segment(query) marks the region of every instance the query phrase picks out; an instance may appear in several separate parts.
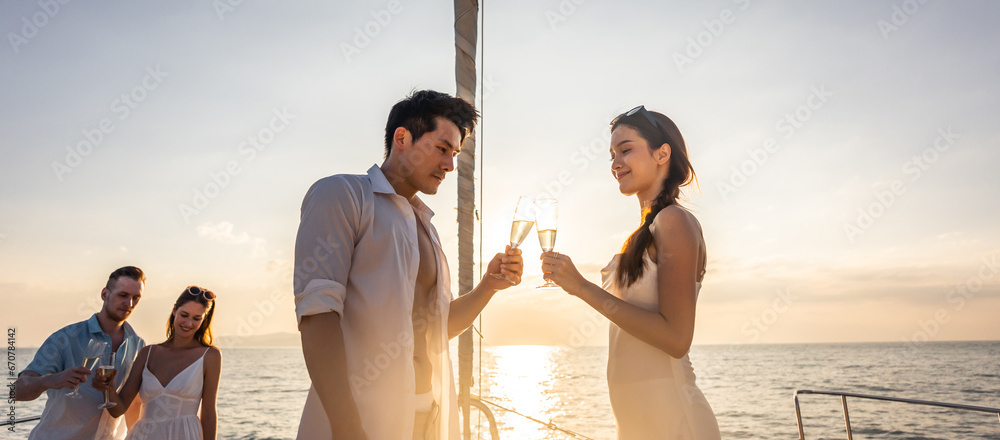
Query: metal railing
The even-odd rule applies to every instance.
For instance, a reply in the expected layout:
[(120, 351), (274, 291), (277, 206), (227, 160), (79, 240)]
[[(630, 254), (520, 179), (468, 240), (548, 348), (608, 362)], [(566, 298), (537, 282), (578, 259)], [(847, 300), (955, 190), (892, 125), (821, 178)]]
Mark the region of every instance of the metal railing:
[[(491, 405), (503, 411), (509, 412), (526, 419), (537, 423), (552, 431), (558, 431), (573, 438), (583, 440), (593, 440), (592, 438), (565, 428), (560, 427), (550, 421), (549, 422), (545, 422), (536, 418), (523, 414), (515, 410), (500, 405), (494, 402), (474, 396), (480, 402)], [(493, 433), (495, 424), (492, 419), (492, 414), (487, 414), (491, 421), (491, 433)], [(493, 434), (493, 439), (499, 438), (497, 434)]]
[(0, 426), (16, 425), (21, 423), (35, 421), (39, 420), (41, 416), (32, 416), (24, 418), (13, 420), (6, 420), (0, 421)]
[(1000, 408), (994, 408), (960, 404), (890, 397), (853, 393), (830, 391), (808, 390), (796, 390), (793, 394), (794, 403), (799, 435), (799, 440), (805, 440), (805, 437), (799, 402), (799, 394), (811, 394), (840, 396), (843, 408), (847, 435), (848, 440), (853, 440), (853, 436), (847, 402), (847, 397), (865, 399), (897, 402), (920, 405), (940, 407), (990, 413), (996, 414), (1000, 422)]
[[(495, 418), (492, 412), (483, 400), (479, 396), (470, 394), (470, 405), (477, 408), (487, 419), (491, 436), (491, 439), (499, 439), (498, 429)], [(471, 414), (466, 414), (466, 417), (471, 417)]]
[[(497, 423), (494, 415), (487, 404), (495, 406), (502, 410), (511, 412), (536, 422), (540, 423), (550, 429), (560, 431), (569, 434), (575, 438), (590, 439), (590, 438), (568, 430), (559, 427), (551, 423), (543, 422), (499, 405), (494, 402), (482, 399), (479, 395), (470, 395), (470, 405), (478, 409), (482, 415), (486, 417), (489, 427), (491, 438), (495, 440), (500, 438)], [(20, 419), (0, 421), (0, 426), (14, 425), (39, 420), (41, 416), (32, 416)]]

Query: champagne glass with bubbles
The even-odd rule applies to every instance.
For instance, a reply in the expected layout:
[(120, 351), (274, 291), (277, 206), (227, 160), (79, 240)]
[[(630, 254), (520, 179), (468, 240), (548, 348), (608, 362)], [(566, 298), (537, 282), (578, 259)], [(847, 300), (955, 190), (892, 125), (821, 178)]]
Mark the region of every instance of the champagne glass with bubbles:
[[(540, 246), (544, 252), (551, 252), (554, 248), (556, 238), (558, 211), (558, 205), (556, 199), (544, 198), (535, 200), (535, 220)], [(551, 281), (547, 281), (546, 283), (536, 288), (558, 288), (560, 287)]]
[[(103, 361), (104, 361), (98, 370), (98, 374), (99, 374), (110, 382), (109, 388), (115, 386), (114, 378), (116, 374), (115, 361), (115, 352), (110, 350), (107, 355), (100, 356)], [(116, 403), (109, 401), (109, 396), (110, 388), (104, 390), (104, 402), (98, 406), (99, 410), (116, 406)]]
[[(515, 210), (512, 223), (510, 238), (510, 245), (512, 249), (515, 249), (521, 244), (528, 234), (535, 222), (534, 207), (534, 200), (526, 196), (521, 196), (518, 201)], [(495, 278), (504, 279), (512, 283), (514, 282), (502, 274), (492, 274)]]
[[(89, 342), (87, 347), (84, 352), (84, 358), (82, 366), (92, 371), (94, 371), (106, 347), (107, 342), (95, 339), (91, 339)], [(70, 392), (66, 394), (66, 397), (73, 398), (78, 398), (83, 395), (79, 391), (79, 385)]]

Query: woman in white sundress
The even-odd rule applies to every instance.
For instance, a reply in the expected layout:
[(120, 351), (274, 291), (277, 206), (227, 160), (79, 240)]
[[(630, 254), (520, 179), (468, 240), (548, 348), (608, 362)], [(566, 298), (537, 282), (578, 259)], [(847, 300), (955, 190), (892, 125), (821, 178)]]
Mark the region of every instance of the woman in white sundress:
[(626, 240), (621, 254), (616, 255), (602, 272), (603, 286), (587, 282), (568, 256), (553, 252), (542, 253), (544, 278), (553, 281), (570, 294), (580, 298), (611, 321), (607, 378), (619, 439), (631, 440), (678, 439), (703, 440), (720, 439), (720, 433), (714, 412), (695, 382), (695, 375), (687, 354), (694, 334), (696, 303), (706, 265), (706, 248), (700, 224), (693, 214), (677, 204), (680, 188), (693, 181), (694, 175), (683, 138), (675, 124), (664, 115), (639, 106), (615, 118), (611, 124), (611, 170), (623, 195), (637, 197), (641, 208), (641, 226)]
[[(139, 419), (129, 430), (126, 440), (215, 440), (217, 427), (216, 401), (221, 371), (221, 351), (212, 345), (211, 322), (215, 307), (215, 293), (196, 286), (189, 286), (178, 298), (168, 319), (167, 340), (160, 344), (144, 347), (138, 354), (128, 378), (118, 391), (110, 390), (110, 401), (117, 404), (107, 410), (114, 418), (123, 415), (138, 394), (142, 404)], [(93, 380), (94, 387), (103, 390), (109, 388), (109, 381), (98, 379)]]

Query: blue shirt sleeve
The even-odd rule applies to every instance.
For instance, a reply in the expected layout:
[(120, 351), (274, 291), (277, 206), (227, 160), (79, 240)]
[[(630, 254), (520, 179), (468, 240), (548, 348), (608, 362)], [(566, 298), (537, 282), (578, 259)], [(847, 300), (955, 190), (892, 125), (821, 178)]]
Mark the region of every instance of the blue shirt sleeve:
[(49, 336), (35, 354), (34, 358), (22, 372), (27, 371), (32, 371), (42, 375), (57, 373), (65, 370), (66, 361), (71, 352), (70, 346), (71, 341), (64, 328)]

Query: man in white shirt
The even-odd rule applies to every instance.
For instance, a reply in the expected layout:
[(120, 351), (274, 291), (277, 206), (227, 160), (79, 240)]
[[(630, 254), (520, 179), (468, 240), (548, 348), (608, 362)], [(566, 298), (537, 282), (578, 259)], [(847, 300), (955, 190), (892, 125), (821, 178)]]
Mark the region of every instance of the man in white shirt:
[[(145, 276), (142, 270), (133, 266), (126, 266), (113, 271), (101, 293), (103, 308), (87, 320), (66, 326), (49, 336), (36, 353), (32, 361), (19, 375), (15, 385), (15, 399), (19, 401), (34, 400), (46, 391), (47, 400), (39, 422), (29, 435), (28, 440), (70, 440), (123, 439), (127, 431), (122, 419), (112, 417), (97, 405), (103, 402), (103, 394), (90, 386), (81, 386), (93, 372), (82, 365), (89, 340), (105, 341), (104, 355), (110, 359), (110, 351), (115, 352), (116, 386), (121, 385), (127, 378), (137, 353), (145, 344), (126, 321), (138, 303), (144, 286)], [(68, 397), (69, 388), (76, 388), (81, 396), (76, 398)], [(132, 420), (133, 414), (125, 414)]]
[(295, 252), (294, 294), (305, 360), (312, 383), (298, 431), (298, 439), (436, 440), (458, 438), (458, 413), (447, 341), (467, 329), (497, 291), (518, 283), (524, 268), (520, 250), (508, 248), (490, 261), (486, 276), (472, 292), (453, 300), (448, 265), (436, 230), (431, 223), (432, 211), (415, 195), (419, 192), (433, 196), (454, 164), (464, 139), (472, 132), (478, 115), (473, 106), (461, 99), (433, 91), (418, 91), (395, 105), (390, 112), (385, 133), (386, 158), (381, 166), (374, 166), (364, 175), (335, 175), (319, 180), (310, 188), (303, 202)]

